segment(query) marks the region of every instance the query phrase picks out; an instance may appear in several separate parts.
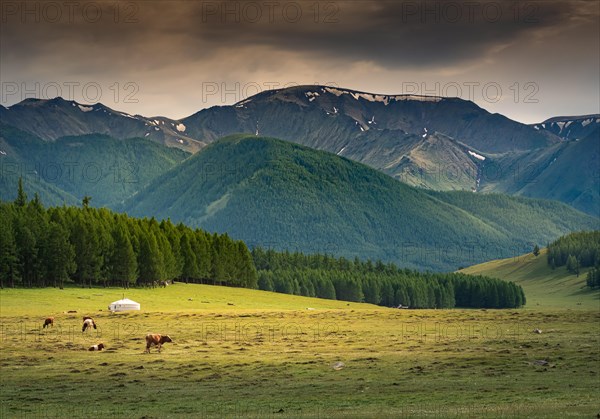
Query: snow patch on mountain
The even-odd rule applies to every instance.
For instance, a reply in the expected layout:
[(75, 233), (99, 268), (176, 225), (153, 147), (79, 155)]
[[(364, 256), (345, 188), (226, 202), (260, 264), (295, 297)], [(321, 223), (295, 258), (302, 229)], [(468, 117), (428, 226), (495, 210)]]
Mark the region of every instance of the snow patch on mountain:
[(330, 93), (338, 97), (345, 95), (349, 95), (357, 101), (361, 98), (370, 102), (380, 102), (387, 106), (392, 101), (411, 101), (434, 102), (438, 102), (442, 100), (442, 97), (431, 96), (409, 95), (382, 95), (349, 91), (328, 87), (322, 88), (322, 92)]
[(479, 160), (484, 161), (486, 158), (483, 156), (470, 150), (468, 150), (468, 153), (475, 158)]
[(176, 126), (177, 131), (181, 132), (185, 132), (186, 128), (186, 126), (184, 124), (180, 123)]
[(129, 119), (134, 119), (138, 120), (136, 119), (139, 119), (129, 114), (121, 112), (118, 112), (118, 114), (124, 117), (131, 118)]
[(316, 99), (319, 95), (319, 93), (317, 92), (312, 92), (308, 91), (310, 92), (305, 92), (305, 96), (309, 99), (309, 102), (311, 102)]
[[(82, 105), (77, 105), (82, 112), (89, 112), (93, 110), (95, 108), (91, 107), (87, 107)], [(73, 105), (75, 105), (74, 103)]]
[(241, 101), (236, 104), (236, 107), (244, 107), (242, 106), (249, 102), (250, 102), (251, 98), (247, 98), (247, 99)]

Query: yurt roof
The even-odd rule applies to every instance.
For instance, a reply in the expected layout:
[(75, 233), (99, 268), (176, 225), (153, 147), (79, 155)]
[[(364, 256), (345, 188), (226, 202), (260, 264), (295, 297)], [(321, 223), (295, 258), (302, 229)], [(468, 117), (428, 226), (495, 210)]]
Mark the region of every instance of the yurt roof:
[(116, 304), (124, 305), (127, 304), (133, 304), (138, 305), (140, 304), (132, 300), (125, 298), (111, 303), (111, 305)]

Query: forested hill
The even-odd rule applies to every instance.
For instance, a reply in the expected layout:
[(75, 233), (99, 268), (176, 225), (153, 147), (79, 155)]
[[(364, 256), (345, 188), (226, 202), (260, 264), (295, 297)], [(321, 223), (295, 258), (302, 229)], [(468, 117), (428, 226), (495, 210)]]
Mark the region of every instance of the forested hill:
[(561, 203), (497, 195), (482, 195), (469, 192), (457, 193), (431, 193), (409, 186), (366, 166), (333, 154), (270, 138), (239, 135), (219, 140), (165, 173), (125, 203), (121, 210), (135, 216), (154, 216), (221, 233), (225, 232), (253, 246), (273, 247), (278, 250), (300, 250), (306, 253), (333, 253), (339, 256), (378, 259), (415, 269), (449, 270), (497, 258), (514, 256), (531, 250), (535, 244), (542, 245), (570, 231), (593, 228), (599, 220)]
[[(169, 221), (158, 222), (154, 219), (136, 219), (104, 209), (89, 208), (89, 201), (84, 200), (82, 208), (72, 207), (44, 208), (37, 195), (29, 202), (20, 182), (17, 198), (13, 203), (0, 203), (0, 286), (23, 286), (27, 287), (62, 286), (70, 283), (82, 286), (155, 286), (162, 281), (177, 280), (261, 289), (308, 296), (359, 302), (363, 301), (388, 306), (409, 306), (413, 308), (490, 307), (518, 307), (526, 303), (523, 291), (515, 284), (495, 279), (457, 274), (422, 274), (416, 271), (402, 270), (392, 264), (352, 261), (325, 255), (309, 256), (254, 249), (252, 255), (243, 242), (233, 240), (226, 235), (211, 234), (198, 229), (194, 230), (182, 224), (175, 225)], [(260, 266), (260, 281), (257, 272), (256, 266)]]
[(125, 140), (116, 139), (103, 134), (93, 134), (70, 137), (62, 137), (52, 141), (45, 141), (27, 132), (0, 123), (0, 166), (2, 173), (0, 180), (0, 200), (14, 200), (19, 177), (22, 177), (28, 191), (38, 193), (46, 205), (77, 205), (86, 194), (93, 197), (91, 205), (99, 207), (117, 203), (134, 194), (156, 177), (183, 161), (190, 154), (175, 148), (168, 148), (144, 138), (129, 138)]
[(578, 276), (581, 272), (582, 268), (591, 268), (588, 273), (586, 283), (591, 288), (596, 288), (600, 287), (600, 231), (585, 231), (570, 234), (560, 238), (548, 245), (547, 258), (548, 264), (553, 270), (559, 267), (566, 266), (567, 271)]

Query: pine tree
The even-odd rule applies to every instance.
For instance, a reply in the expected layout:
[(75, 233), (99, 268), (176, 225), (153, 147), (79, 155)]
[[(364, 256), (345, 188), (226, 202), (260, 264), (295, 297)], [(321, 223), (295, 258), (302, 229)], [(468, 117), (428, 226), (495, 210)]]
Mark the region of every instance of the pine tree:
[(237, 244), (235, 257), (236, 263), (232, 261), (231, 263), (235, 263), (237, 267), (237, 271), (235, 275), (238, 281), (235, 285), (250, 288), (257, 288), (258, 284), (258, 275), (250, 253), (244, 242), (238, 240)]
[(40, 270), (41, 264), (39, 259), (37, 242), (35, 236), (29, 227), (20, 223), (16, 226), (15, 239), (19, 259), (18, 263), (19, 271), (19, 276), (22, 280), (25, 286), (37, 286), (36, 280), (40, 275)]
[(193, 250), (196, 256), (200, 278), (207, 280), (211, 278), (213, 270), (213, 265), (215, 256), (212, 250), (208, 235), (200, 230), (196, 230), (195, 235), (195, 239), (191, 242)]
[(536, 244), (534, 247), (533, 251), (533, 255), (537, 257), (540, 253), (540, 249), (538, 245)]
[(571, 255), (569, 255), (567, 259), (566, 266), (567, 271), (574, 274), (576, 273), (578, 274), (579, 269), (578, 267), (579, 265), (577, 260), (575, 256)]
[(152, 231), (142, 232), (142, 236), (140, 240), (140, 251), (138, 258), (139, 281), (143, 284), (150, 285), (155, 281), (160, 281), (163, 276), (163, 262), (159, 247), (155, 236)]
[(4, 288), (5, 285), (12, 287), (20, 280), (19, 274), (17, 250), (12, 224), (9, 222), (7, 214), (1, 212), (2, 222), (0, 225), (0, 288)]
[(188, 232), (183, 232), (180, 239), (180, 251), (183, 263), (180, 278), (187, 283), (191, 279), (200, 278), (200, 274), (197, 261), (197, 257), (193, 249), (194, 235)]
[(160, 280), (168, 280), (173, 279), (179, 277), (181, 271), (178, 267), (178, 262), (169, 241), (165, 235), (161, 231), (157, 231), (155, 235), (161, 256), (162, 256), (162, 267)]
[(18, 184), (18, 186), (17, 197), (15, 201), (15, 205), (19, 207), (24, 207), (27, 203), (27, 196), (24, 191), (23, 186), (23, 182), (22, 177), (19, 177)]
[(83, 286), (87, 285), (90, 287), (100, 279), (101, 271), (103, 263), (103, 259), (100, 253), (99, 238), (97, 233), (94, 228), (93, 221), (90, 217), (80, 213), (72, 223), (71, 238), (71, 242), (75, 248), (75, 259), (77, 267), (74, 276), (77, 282)]
[(586, 285), (591, 288), (595, 288), (600, 286), (600, 269), (598, 268), (592, 268), (588, 273), (586, 279)]
[(53, 286), (62, 288), (64, 283), (76, 269), (75, 256), (75, 252), (69, 240), (68, 232), (59, 224), (54, 222), (50, 222), (48, 233), (45, 239), (45, 243), (43, 259), (45, 267), (45, 272), (47, 276), (52, 282)]
[(114, 245), (110, 259), (110, 266), (109, 271), (112, 278), (120, 282), (123, 287), (128, 288), (130, 285), (135, 283), (137, 276), (137, 260), (127, 231), (123, 225), (120, 222), (113, 231), (113, 235)]

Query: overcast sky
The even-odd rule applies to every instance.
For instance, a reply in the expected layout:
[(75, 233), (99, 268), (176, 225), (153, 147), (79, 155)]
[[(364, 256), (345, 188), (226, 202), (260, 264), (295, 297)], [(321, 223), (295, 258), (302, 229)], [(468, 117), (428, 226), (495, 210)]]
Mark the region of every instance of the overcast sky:
[(0, 39), (0, 72), (2, 84), (2, 104), (8, 106), (27, 97), (52, 97), (58, 95), (85, 103), (96, 102), (134, 114), (182, 118), (209, 106), (231, 104), (264, 89), (302, 84), (326, 84), (382, 94), (410, 93), (455, 96), (473, 100), (481, 107), (530, 124), (552, 116), (600, 113), (600, 1), (587, 1), (385, 1), (151, 1), (135, 2), (121, 1), (2, 1), (1, 6)]

